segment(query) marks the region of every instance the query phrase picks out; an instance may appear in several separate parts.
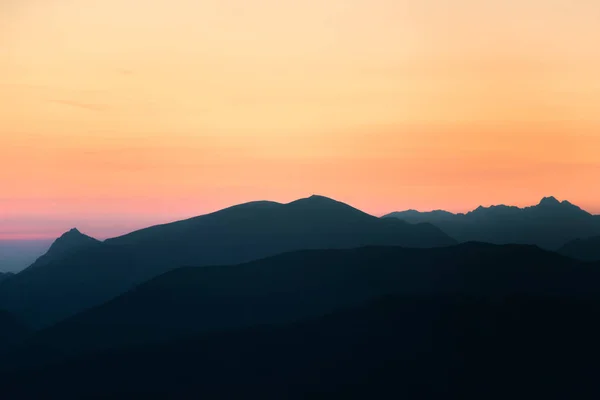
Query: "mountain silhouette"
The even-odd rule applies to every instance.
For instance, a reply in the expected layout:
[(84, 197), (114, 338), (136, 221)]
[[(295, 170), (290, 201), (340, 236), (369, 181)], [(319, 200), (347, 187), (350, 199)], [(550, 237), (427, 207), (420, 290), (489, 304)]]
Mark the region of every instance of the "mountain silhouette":
[(106, 301), (153, 277), (172, 269), (187, 265), (199, 266), (235, 264), (294, 250), (309, 249), (349, 248), (371, 245), (394, 245), (410, 247), (430, 247), (452, 245), (455, 241), (431, 224), (411, 224), (398, 220), (377, 218), (347, 205), (321, 196), (314, 196), (287, 204), (269, 202), (256, 202), (236, 206), (210, 214), (183, 221), (152, 227), (101, 243), (81, 238), (77, 232), (68, 233), (65, 242), (70, 250), (74, 243), (85, 243), (87, 247), (65, 253), (61, 257), (48, 256), (49, 260), (27, 269), (0, 285), (0, 306), (23, 319), (32, 326), (44, 326)]
[(544, 197), (538, 205), (524, 208), (502, 205), (487, 207), (480, 207), (466, 214), (455, 214), (440, 210), (431, 212), (420, 212), (412, 210), (388, 214), (383, 218), (396, 218), (412, 223), (432, 223), (460, 242), (479, 241), (497, 244), (533, 244), (549, 250), (556, 250), (566, 243), (574, 239), (600, 235), (600, 217), (591, 214), (574, 205), (567, 201), (559, 201), (554, 197)]
[(584, 239), (577, 239), (566, 244), (558, 250), (559, 253), (573, 258), (585, 261), (600, 261), (600, 236), (596, 236)]
[[(265, 249), (280, 247), (275, 253), (299, 249), (322, 248), (343, 248), (376, 244), (400, 245), (410, 247), (434, 247), (454, 244), (456, 242), (428, 223), (415, 225), (383, 224), (376, 218), (350, 206), (322, 196), (311, 197), (284, 204), (269, 202), (256, 202), (239, 205), (211, 214), (165, 225), (148, 228), (117, 238), (107, 240), (105, 243), (119, 245), (150, 245), (155, 253), (177, 251), (182, 259), (182, 264), (191, 264), (200, 252), (208, 259), (215, 255), (209, 262), (222, 262), (223, 256), (230, 256), (233, 262), (247, 261), (265, 255)], [(213, 243), (206, 248), (198, 249), (197, 238)], [(235, 253), (226, 248), (236, 246)], [(238, 246), (241, 240), (244, 246)]]
[(101, 242), (89, 236), (83, 234), (75, 228), (65, 233), (54, 242), (46, 253), (36, 260), (29, 268), (34, 269), (78, 252), (89, 248), (92, 246), (99, 246)]
[[(164, 274), (118, 298), (46, 330), (11, 355), (0, 357), (5, 367), (0, 377), (4, 398), (129, 398), (158, 393), (169, 398), (371, 398), (505, 398), (517, 393), (526, 398), (595, 398), (599, 393), (595, 372), (600, 355), (599, 336), (600, 297), (597, 293), (600, 265), (583, 263), (531, 246), (472, 244), (433, 249), (405, 249), (394, 247), (371, 247), (347, 250), (320, 250), (293, 252), (237, 266), (178, 269)], [(69, 358), (54, 357), (37, 364), (30, 362), (49, 349), (59, 350)]]
[(468, 243), (462, 245), (431, 249), (409, 249), (397, 247), (368, 247), (356, 249), (298, 251), (234, 266), (180, 268), (162, 275), (102, 305), (85, 311), (38, 333), (29, 343), (29, 349), (3, 358), (11, 365), (39, 361), (42, 353), (50, 360), (67, 356), (105, 351), (116, 348), (175, 340), (193, 335), (270, 324), (285, 324), (325, 314), (348, 307), (357, 306), (386, 295), (429, 297), (434, 296), (465, 296), (499, 299), (516, 295), (539, 297), (550, 296), (569, 298), (596, 296), (600, 273), (600, 264), (586, 264), (533, 246), (511, 245), (500, 246), (478, 243)]

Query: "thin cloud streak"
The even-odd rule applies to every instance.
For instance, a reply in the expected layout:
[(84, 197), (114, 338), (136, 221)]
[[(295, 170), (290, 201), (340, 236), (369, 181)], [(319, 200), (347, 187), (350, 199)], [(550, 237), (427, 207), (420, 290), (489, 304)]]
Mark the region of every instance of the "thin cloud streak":
[(73, 101), (63, 100), (51, 100), (48, 102), (52, 103), (69, 106), (73, 107), (80, 108), (92, 111), (104, 111), (108, 110), (108, 107), (104, 105), (101, 105), (85, 103)]

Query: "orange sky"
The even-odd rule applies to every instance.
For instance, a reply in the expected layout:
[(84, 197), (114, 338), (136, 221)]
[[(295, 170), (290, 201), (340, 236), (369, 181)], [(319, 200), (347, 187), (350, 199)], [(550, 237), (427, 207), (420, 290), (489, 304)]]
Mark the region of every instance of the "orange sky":
[(497, 203), (529, 205), (550, 194), (600, 214), (600, 24), (600, 3), (596, 0), (418, 0), (302, 0), (4, 0), (0, 2), (0, 238), (54, 236), (75, 225), (102, 238), (147, 225), (200, 214), (241, 202), (260, 199), (287, 201), (317, 193), (345, 201), (374, 214), (409, 208), (461, 211)]

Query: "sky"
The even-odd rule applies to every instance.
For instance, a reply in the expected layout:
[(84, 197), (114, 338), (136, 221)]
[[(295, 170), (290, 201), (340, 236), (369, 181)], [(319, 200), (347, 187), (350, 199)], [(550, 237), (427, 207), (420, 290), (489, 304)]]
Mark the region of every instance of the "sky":
[(52, 238), (75, 226), (101, 239), (149, 225), (202, 214), (238, 203), (264, 199), (285, 202), (316, 193), (341, 200), (376, 215), (404, 209), (464, 211), (493, 204), (532, 205), (549, 194), (600, 214), (600, 45), (600, 3), (596, 0), (301, 0), (0, 0), (0, 240)]

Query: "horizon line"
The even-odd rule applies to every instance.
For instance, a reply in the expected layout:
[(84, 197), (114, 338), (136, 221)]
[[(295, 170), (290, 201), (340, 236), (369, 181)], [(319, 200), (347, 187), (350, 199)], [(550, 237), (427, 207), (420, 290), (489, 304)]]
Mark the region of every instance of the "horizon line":
[[(448, 212), (455, 215), (463, 215), (473, 211), (480, 207), (489, 208), (499, 206), (515, 207), (522, 210), (528, 208), (538, 206), (544, 199), (554, 199), (560, 204), (570, 204), (577, 207), (593, 216), (599, 215), (586, 210), (566, 200), (559, 200), (554, 196), (544, 196), (538, 203), (524, 206), (515, 206), (504, 204), (494, 204), (487, 206), (482, 205), (463, 212), (455, 212), (440, 208), (428, 210), (420, 210), (412, 208), (381, 213), (370, 213), (354, 206), (351, 203), (343, 201), (325, 195), (313, 194), (287, 202), (281, 202), (269, 200), (254, 200), (230, 205), (211, 211), (200, 214), (196, 214), (186, 218), (178, 218), (170, 219), (166, 222), (158, 222), (143, 226), (139, 228), (116, 234), (106, 234), (98, 235), (90, 234), (88, 235), (98, 240), (103, 241), (121, 236), (133, 232), (155, 226), (173, 223), (212, 214), (224, 210), (241, 205), (262, 202), (270, 202), (282, 205), (287, 205), (299, 200), (303, 200), (315, 197), (322, 197), (348, 205), (376, 218), (381, 218), (391, 214), (412, 211), (422, 213), (426, 213), (440, 211)], [(60, 232), (54, 233), (18, 233), (14, 234), (4, 233), (0, 233), (0, 241), (5, 242), (50, 241), (54, 240), (72, 228)]]

